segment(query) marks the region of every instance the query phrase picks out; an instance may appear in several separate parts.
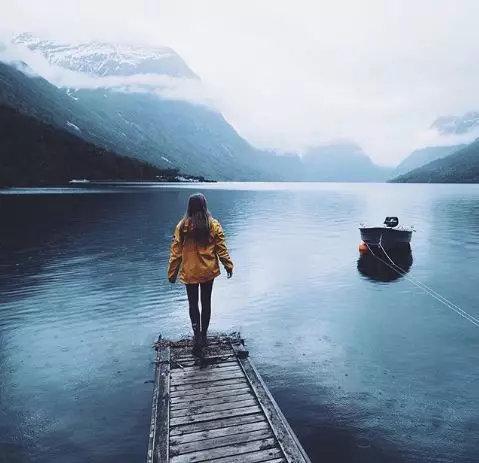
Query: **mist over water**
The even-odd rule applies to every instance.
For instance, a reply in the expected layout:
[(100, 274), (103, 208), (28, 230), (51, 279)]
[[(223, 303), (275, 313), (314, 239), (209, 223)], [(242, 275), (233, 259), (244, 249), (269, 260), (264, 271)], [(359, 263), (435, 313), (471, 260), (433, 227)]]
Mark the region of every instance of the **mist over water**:
[(386, 215), (398, 215), (402, 223), (416, 225), (408, 274), (440, 292), (473, 315), (479, 316), (479, 297), (475, 289), (479, 259), (479, 186), (466, 185), (316, 184), (220, 184), (59, 190), (14, 190), (0, 197), (1, 226), (0, 231), (0, 461), (54, 463), (145, 461), (155, 357), (151, 345), (158, 335), (175, 338), (190, 332), (184, 287), (167, 283), (166, 270), (171, 232), (184, 211), (187, 196), (198, 189), (206, 194), (212, 214), (221, 221), (236, 268), (233, 280), (216, 279), (213, 294), (212, 330), (240, 330), (260, 371), (312, 460), (336, 462), (477, 462), (479, 421), (478, 329), (400, 277), (390, 279), (383, 268), (358, 262), (359, 222), (380, 223)]

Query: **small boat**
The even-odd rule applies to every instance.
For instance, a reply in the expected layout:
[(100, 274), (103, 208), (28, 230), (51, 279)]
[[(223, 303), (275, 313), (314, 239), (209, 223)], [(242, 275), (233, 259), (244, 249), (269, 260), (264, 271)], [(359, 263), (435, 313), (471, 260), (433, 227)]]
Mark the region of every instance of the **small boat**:
[(360, 230), (362, 241), (371, 247), (377, 247), (381, 246), (386, 249), (391, 249), (401, 247), (409, 247), (413, 232), (416, 230), (412, 227), (399, 226), (399, 222), (398, 217), (386, 217), (383, 226), (369, 226), (361, 225)]

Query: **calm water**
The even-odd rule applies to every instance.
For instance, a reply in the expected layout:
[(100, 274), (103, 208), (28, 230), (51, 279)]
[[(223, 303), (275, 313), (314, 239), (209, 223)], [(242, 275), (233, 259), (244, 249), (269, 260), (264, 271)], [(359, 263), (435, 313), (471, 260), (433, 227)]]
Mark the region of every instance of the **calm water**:
[[(313, 461), (344, 462), (478, 462), (479, 447), (479, 329), (420, 291), (404, 278), (395, 278), (375, 263), (358, 261), (359, 222), (381, 222), (386, 215), (398, 215), (404, 224), (415, 224), (412, 257), (404, 260), (410, 276), (428, 284), (475, 316), (479, 316), (479, 186), (308, 184), (219, 184), (199, 187), (206, 193), (212, 213), (222, 222), (237, 270), (232, 281), (220, 276), (214, 284), (212, 330), (241, 330), (260, 370)], [(0, 462), (80, 463), (141, 462), (145, 459), (154, 366), (151, 345), (159, 333), (174, 337), (189, 333), (186, 299), (182, 285), (169, 285), (165, 276), (171, 230), (182, 213), (187, 198), (198, 186), (161, 187), (90, 190), (26, 190), (0, 196), (1, 213), (0, 242)]]

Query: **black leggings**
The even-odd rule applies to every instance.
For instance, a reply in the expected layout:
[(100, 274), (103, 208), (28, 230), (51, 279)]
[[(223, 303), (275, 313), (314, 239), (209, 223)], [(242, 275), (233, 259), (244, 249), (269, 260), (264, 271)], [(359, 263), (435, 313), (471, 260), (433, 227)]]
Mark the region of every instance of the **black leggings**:
[[(199, 284), (186, 284), (186, 288), (189, 305), (189, 314), (193, 328), (201, 329), (201, 332), (206, 335), (211, 317), (211, 297), (214, 279), (208, 282)], [(199, 291), (199, 285), (201, 288), (201, 328), (200, 325), (199, 298), (198, 299)]]

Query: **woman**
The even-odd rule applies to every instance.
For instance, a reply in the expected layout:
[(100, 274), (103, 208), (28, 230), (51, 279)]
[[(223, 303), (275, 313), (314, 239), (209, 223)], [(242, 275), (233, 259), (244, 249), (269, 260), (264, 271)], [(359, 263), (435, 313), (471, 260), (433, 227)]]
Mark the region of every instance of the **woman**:
[[(171, 247), (168, 271), (168, 278), (171, 283), (175, 282), (179, 272), (180, 282), (185, 283), (189, 304), (189, 314), (191, 321), (194, 335), (193, 352), (199, 353), (202, 347), (206, 345), (208, 328), (211, 314), (211, 296), (214, 279), (220, 274), (218, 258), (225, 268), (229, 279), (233, 274), (233, 263), (228, 253), (222, 228), (219, 222), (213, 218), (208, 210), (206, 199), (203, 194), (198, 193), (190, 196), (185, 215), (176, 227)], [(198, 302), (199, 286), (201, 290), (201, 317), (199, 310)]]

